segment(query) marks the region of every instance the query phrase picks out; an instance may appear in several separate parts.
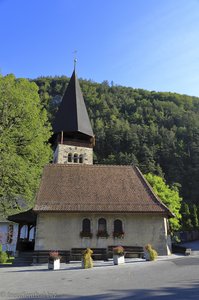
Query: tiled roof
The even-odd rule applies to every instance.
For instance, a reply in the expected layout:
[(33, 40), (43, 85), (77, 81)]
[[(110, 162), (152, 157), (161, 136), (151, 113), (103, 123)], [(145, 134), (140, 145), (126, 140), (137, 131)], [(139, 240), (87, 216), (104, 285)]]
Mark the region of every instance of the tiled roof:
[(170, 215), (172, 214), (165, 205), (156, 197), (140, 172), (137, 167), (129, 166), (90, 165), (78, 165), (56, 164), (52, 164), (45, 167), (36, 200), (35, 211), (68, 212), (115, 212), (138, 213), (156, 213)]

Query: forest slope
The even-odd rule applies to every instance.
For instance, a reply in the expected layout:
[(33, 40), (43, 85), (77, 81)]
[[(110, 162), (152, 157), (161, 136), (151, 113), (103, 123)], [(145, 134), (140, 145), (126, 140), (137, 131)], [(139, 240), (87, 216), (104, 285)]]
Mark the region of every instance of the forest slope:
[[(110, 86), (106, 80), (101, 84), (86, 80), (80, 80), (80, 83), (91, 121), (96, 138), (96, 145), (94, 149), (95, 155), (94, 159), (95, 163), (106, 164), (137, 164), (144, 174), (150, 172), (164, 177), (169, 184), (178, 183), (181, 185), (180, 191), (184, 200), (199, 203), (199, 98), (185, 95), (180, 95), (175, 93), (157, 92), (112, 85)], [(41, 77), (33, 80), (39, 87), (40, 98), (48, 112), (51, 123), (69, 79), (64, 76), (61, 77)]]

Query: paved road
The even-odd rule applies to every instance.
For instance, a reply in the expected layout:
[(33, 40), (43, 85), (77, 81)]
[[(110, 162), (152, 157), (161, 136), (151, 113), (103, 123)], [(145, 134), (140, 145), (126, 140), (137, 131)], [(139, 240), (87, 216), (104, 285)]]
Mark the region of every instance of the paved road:
[(0, 268), (0, 300), (9, 299), (45, 299), (102, 300), (115, 300), (119, 299), (126, 300), (134, 299), (138, 300), (143, 299), (152, 300), (178, 299), (182, 300), (193, 299), (199, 299), (199, 256), (189, 257), (181, 257), (173, 256), (169, 258), (162, 258), (154, 262), (147, 262), (139, 259), (129, 260), (123, 265), (117, 266), (112, 265), (112, 261), (106, 262), (95, 262), (95, 268), (85, 270), (80, 268), (80, 263), (62, 264), (61, 270), (55, 271), (51, 271), (47, 270), (47, 265), (24, 267), (12, 267)]

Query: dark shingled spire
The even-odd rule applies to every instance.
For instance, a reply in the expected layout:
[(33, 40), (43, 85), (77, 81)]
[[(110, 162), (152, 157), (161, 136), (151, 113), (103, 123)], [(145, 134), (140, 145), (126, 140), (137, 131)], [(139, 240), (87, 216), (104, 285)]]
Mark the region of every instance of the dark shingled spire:
[(68, 134), (73, 134), (78, 133), (85, 135), (89, 137), (94, 137), (94, 136), (90, 122), (85, 104), (79, 83), (77, 76), (74, 70), (69, 83), (63, 97), (59, 108), (56, 114), (53, 126), (53, 130), (56, 135), (62, 132)]

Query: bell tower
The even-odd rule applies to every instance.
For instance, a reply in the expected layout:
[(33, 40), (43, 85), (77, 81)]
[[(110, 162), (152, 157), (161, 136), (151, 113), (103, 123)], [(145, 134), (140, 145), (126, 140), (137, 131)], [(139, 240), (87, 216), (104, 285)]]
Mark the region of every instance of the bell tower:
[(59, 108), (55, 116), (55, 119), (53, 125), (54, 138), (54, 142), (55, 150), (53, 163), (70, 164), (93, 164), (93, 156), (94, 136), (89, 118), (79, 83), (76, 73), (75, 68), (71, 77), (68, 85), (66, 89)]

